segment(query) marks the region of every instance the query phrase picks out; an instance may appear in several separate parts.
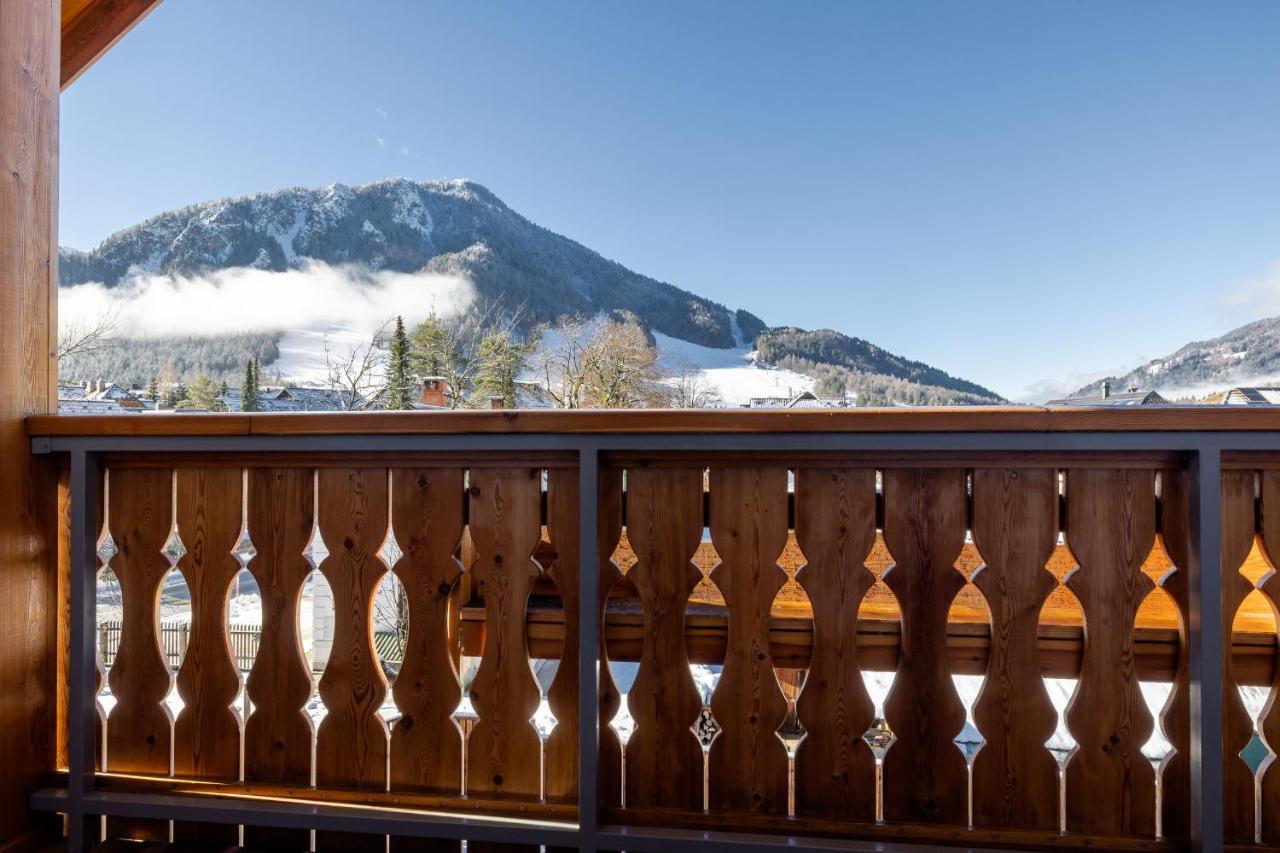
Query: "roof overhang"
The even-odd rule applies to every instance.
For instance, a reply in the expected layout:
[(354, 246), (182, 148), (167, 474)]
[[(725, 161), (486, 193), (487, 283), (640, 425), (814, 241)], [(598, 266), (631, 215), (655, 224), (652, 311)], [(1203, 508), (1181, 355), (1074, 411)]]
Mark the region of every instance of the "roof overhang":
[(61, 0), (61, 88), (65, 89), (155, 7), (161, 0)]

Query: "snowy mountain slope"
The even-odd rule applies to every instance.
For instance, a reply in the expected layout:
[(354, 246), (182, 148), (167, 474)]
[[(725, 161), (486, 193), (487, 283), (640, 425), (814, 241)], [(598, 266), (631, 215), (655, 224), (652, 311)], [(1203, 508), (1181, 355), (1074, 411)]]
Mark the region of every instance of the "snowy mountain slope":
[[(234, 365), (263, 353), (269, 372), (300, 381), (316, 381), (325, 342), (357, 337), (362, 328), (340, 316), (317, 316), (316, 304), (343, 309), (375, 285), (402, 288), (392, 304), (365, 304), (362, 308), (413, 319), (403, 288), (439, 287), (441, 282), (465, 282), (471, 312), (496, 304), (520, 311), (524, 330), (568, 316), (586, 318), (613, 313), (640, 324), (687, 364), (705, 369), (728, 402), (816, 389), (827, 393), (858, 392), (865, 401), (883, 403), (966, 403), (999, 401), (995, 393), (933, 367), (889, 354), (865, 341), (829, 331), (772, 330), (760, 318), (630, 270), (573, 241), (528, 221), (481, 185), (465, 180), (420, 182), (392, 178), (360, 186), (293, 189), (214, 201), (164, 213), (113, 235), (91, 251), (61, 250), (60, 280), (65, 288), (122, 294), (157, 292), (181, 295), (192, 281), (214, 296), (233, 286), (251, 291), (236, 302), (245, 327), (273, 337), (219, 347), (218, 377), (235, 381)], [(112, 374), (122, 381), (147, 381), (165, 356), (151, 351), (145, 335), (133, 335), (109, 362)], [(189, 325), (164, 331), (170, 335), (227, 336), (227, 330), (201, 327), (204, 316), (174, 318)], [(185, 354), (183, 374), (199, 373), (198, 354)], [(759, 342), (771, 332), (768, 353), (752, 358)], [(130, 374), (129, 361), (147, 362), (146, 373)], [(72, 361), (67, 369), (91, 371), (94, 365)], [(831, 364), (821, 361), (829, 352), (839, 356)]]
[(1202, 397), (1214, 391), (1238, 385), (1262, 385), (1280, 380), (1280, 316), (1251, 322), (1212, 339), (1189, 343), (1167, 356), (1150, 361), (1123, 375), (1104, 378), (1078, 389), (1073, 396), (1099, 394), (1103, 381), (1109, 381), (1114, 389), (1121, 390), (1132, 387), (1155, 390), (1171, 399)]

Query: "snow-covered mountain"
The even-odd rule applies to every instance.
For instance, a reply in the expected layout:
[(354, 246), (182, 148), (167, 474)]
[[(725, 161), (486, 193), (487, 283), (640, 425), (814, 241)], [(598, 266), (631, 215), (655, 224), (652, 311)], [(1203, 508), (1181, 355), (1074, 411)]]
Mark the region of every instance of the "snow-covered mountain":
[[(413, 274), (466, 280), (474, 290), (474, 306), (522, 307), (521, 322), (527, 328), (565, 316), (590, 317), (609, 315), (639, 323), (669, 350), (688, 343), (699, 358), (684, 362), (712, 370), (765, 371), (771, 367), (749, 356), (768, 327), (760, 318), (630, 270), (576, 242), (530, 222), (481, 185), (465, 180), (422, 182), (392, 178), (360, 186), (286, 190), (208, 202), (161, 214), (112, 236), (91, 251), (61, 250), (60, 281), (66, 287), (97, 282), (112, 290), (148, 277), (199, 277), (228, 271), (292, 273), (291, 286), (316, 266), (362, 269), (373, 275)], [(788, 377), (736, 375), (730, 385), (802, 390), (859, 391), (872, 402), (986, 402), (1000, 399), (991, 391), (926, 365), (895, 357), (862, 340), (822, 331), (823, 352), (834, 339), (839, 350), (857, 355), (826, 366), (811, 348), (787, 349), (800, 340), (794, 333), (773, 340), (769, 357)], [(320, 336), (283, 315), (270, 325), (281, 332), (265, 341), (259, 335), (244, 339), (268, 367), (289, 365), (294, 342)], [(146, 340), (126, 341), (103, 370), (142, 372), (125, 364), (144, 360), (150, 376), (164, 352), (152, 353)], [(182, 368), (233, 377), (243, 361), (236, 346), (214, 347), (221, 360), (204, 365), (193, 354)], [(795, 364), (779, 363), (791, 354)], [(725, 401), (741, 402), (733, 392)]]
[(1137, 388), (1156, 390), (1169, 399), (1196, 398), (1233, 386), (1266, 384), (1280, 381), (1280, 316), (1247, 323), (1216, 338), (1189, 343), (1167, 356), (1150, 361), (1121, 376), (1104, 377), (1080, 389), (1072, 396), (1099, 394), (1103, 381), (1109, 381), (1114, 389)]

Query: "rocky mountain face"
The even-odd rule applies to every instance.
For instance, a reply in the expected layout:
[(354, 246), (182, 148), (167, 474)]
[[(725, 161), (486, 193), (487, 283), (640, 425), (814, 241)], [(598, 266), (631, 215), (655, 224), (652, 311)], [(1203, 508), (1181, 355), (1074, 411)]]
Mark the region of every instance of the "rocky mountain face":
[[(281, 271), (300, 267), (308, 260), (408, 273), (422, 271), (466, 276), (474, 284), (479, 304), (522, 308), (521, 323), (529, 327), (567, 315), (590, 316), (609, 314), (640, 322), (647, 330), (714, 349), (750, 347), (770, 329), (762, 319), (632, 271), (574, 241), (530, 222), (481, 185), (465, 180), (423, 182), (391, 179), (360, 186), (286, 190), (209, 202), (161, 214), (114, 235), (90, 252), (64, 248), (60, 254), (60, 281), (65, 286), (96, 281), (112, 287), (135, 276), (153, 274), (191, 276), (215, 270), (242, 267)], [(988, 402), (1000, 399), (993, 392), (929, 366), (887, 354), (865, 341), (826, 331), (808, 337), (800, 330), (788, 329), (768, 338), (768, 361), (791, 358), (799, 370), (814, 376), (813, 365), (834, 364), (840, 374), (839, 384), (853, 392), (867, 376), (931, 388), (927, 399), (942, 402)], [(926, 398), (908, 394), (904, 402)]]
[(1231, 386), (1255, 384), (1280, 380), (1280, 316), (1251, 322), (1212, 339), (1189, 343), (1167, 356), (1153, 360), (1121, 376), (1100, 379), (1078, 390), (1073, 396), (1099, 394), (1104, 381), (1110, 381), (1113, 389), (1137, 388), (1155, 390), (1170, 398), (1196, 398)]

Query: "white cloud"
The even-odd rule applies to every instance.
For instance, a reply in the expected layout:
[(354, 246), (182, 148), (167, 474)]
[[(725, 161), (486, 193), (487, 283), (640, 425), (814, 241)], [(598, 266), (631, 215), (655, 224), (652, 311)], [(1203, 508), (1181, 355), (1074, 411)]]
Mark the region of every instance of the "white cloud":
[(374, 139), (379, 148), (385, 148), (387, 144), (387, 140), (385, 138), (375, 135)]
[(379, 328), (388, 318), (400, 314), (408, 324), (418, 322), (434, 310), (444, 317), (465, 311), (475, 297), (472, 285), (464, 278), (424, 273), (371, 272), (362, 267), (334, 266), (309, 260), (301, 268), (278, 272), (239, 267), (191, 277), (161, 275), (140, 277), (110, 288), (95, 282), (60, 289), (59, 314), (66, 325), (116, 312), (117, 334), (127, 337), (150, 337), (174, 335), (214, 335), (250, 331), (338, 327), (368, 334)]
[(374, 108), (376, 114), (381, 120), (386, 121), (389, 119), (389, 114), (382, 106), (378, 106)]

